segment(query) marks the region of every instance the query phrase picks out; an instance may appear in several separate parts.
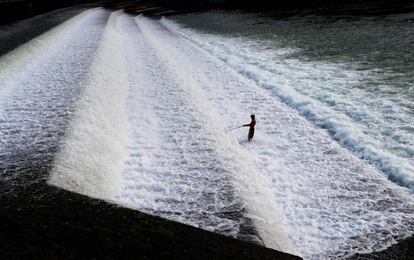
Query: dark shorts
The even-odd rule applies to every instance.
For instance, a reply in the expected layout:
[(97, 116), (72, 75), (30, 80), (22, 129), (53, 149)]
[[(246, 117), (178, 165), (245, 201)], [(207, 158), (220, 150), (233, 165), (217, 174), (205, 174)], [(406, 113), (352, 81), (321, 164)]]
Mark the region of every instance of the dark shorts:
[(253, 138), (254, 134), (254, 128), (250, 128), (249, 130), (248, 137), (248, 141), (249, 141)]

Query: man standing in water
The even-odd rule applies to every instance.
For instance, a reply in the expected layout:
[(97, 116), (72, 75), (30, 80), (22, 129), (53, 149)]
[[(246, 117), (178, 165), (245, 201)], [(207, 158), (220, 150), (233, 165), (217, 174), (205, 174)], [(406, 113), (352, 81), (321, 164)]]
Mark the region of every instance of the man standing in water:
[(251, 141), (254, 135), (255, 127), (256, 123), (255, 116), (253, 113), (251, 116), (251, 122), (248, 124), (243, 125), (243, 127), (251, 127), (249, 128), (248, 137), (248, 141)]

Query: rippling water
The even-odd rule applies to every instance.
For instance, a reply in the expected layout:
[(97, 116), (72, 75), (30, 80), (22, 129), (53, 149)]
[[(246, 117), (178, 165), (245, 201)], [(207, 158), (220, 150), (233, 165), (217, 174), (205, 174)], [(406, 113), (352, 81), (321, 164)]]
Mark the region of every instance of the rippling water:
[(189, 37), (215, 55), (267, 89), (283, 101), (296, 109), (309, 120), (319, 126), (328, 130), (332, 137), (360, 157), (378, 168), (393, 181), (414, 191), (414, 13), (374, 17), (328, 16), (305, 15), (282, 19), (273, 19), (265, 16), (235, 13), (211, 12), (213, 13), (180, 16), (173, 18), (186, 28)]

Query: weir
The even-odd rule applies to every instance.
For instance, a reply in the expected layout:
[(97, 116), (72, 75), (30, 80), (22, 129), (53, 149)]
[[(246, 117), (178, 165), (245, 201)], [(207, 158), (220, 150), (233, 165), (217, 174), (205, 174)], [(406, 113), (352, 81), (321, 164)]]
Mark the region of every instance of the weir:
[[(360, 256), (353, 254), (381, 250), (412, 234), (414, 203), (406, 189), (388, 181), (383, 174), (350, 152), (290, 104), (308, 105), (288, 87), (275, 89), (265, 81), (276, 76), (265, 66), (246, 62), (254, 52), (242, 52), (244, 45), (228, 37), (183, 28), (170, 19), (152, 19), (142, 16), (134, 17), (119, 11), (109, 14), (100, 8), (85, 12), (0, 58), (0, 81), (7, 87), (0, 90), (0, 168), (1, 172), (0, 219), (2, 250), (11, 258), (34, 256), (42, 253), (51, 258), (70, 256), (77, 258), (116, 257), (124, 256), (200, 258), (298, 259), (271, 249), (294, 253), (310, 259)], [(245, 121), (252, 112), (258, 116), (258, 134), (252, 143), (246, 142), (245, 131), (226, 132), (228, 128)], [(411, 238), (400, 245), (412, 245)]]

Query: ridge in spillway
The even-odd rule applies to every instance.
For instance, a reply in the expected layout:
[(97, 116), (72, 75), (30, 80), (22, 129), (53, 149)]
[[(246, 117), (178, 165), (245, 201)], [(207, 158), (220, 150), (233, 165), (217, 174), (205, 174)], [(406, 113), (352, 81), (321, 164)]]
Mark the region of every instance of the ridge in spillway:
[(118, 31), (117, 20), (118, 13), (111, 13), (90, 71), (90, 75), (80, 99), (74, 116), (65, 138), (65, 142), (56, 157), (48, 183), (73, 191), (90, 196), (109, 200), (118, 192), (120, 187), (122, 167), (127, 156), (126, 146), (128, 142), (128, 122), (125, 105), (128, 92), (127, 77), (125, 70), (125, 56), (120, 47), (121, 38)]
[(10, 52), (0, 57), (0, 152), (0, 171), (5, 173), (0, 177), (0, 184), (4, 193), (11, 193), (20, 192), (25, 188), (44, 181), (48, 175), (55, 156), (72, 117), (76, 103), (83, 89), (83, 83), (109, 13), (101, 9), (93, 9), (78, 15), (29, 41)]

